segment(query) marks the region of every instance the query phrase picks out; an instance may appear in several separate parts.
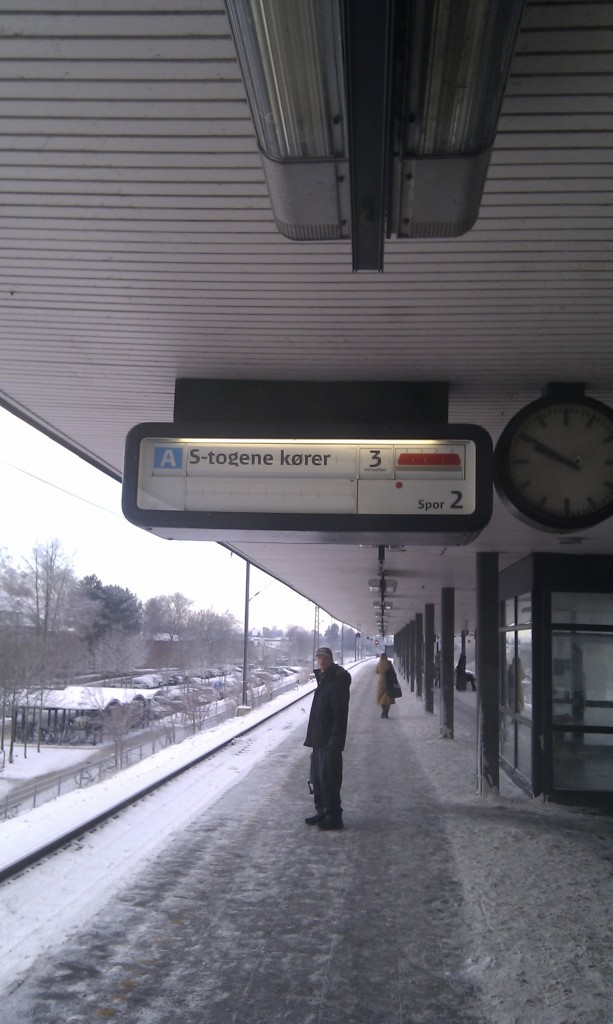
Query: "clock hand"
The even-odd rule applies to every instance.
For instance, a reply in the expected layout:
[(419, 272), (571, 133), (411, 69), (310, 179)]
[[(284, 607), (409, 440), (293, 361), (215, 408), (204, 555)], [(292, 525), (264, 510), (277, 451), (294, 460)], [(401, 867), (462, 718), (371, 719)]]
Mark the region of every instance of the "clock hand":
[(522, 440), (526, 441), (534, 446), (535, 451), (553, 460), (574, 470), (580, 471), (581, 467), (580, 463), (564, 456), (547, 446), (543, 444), (535, 438), (525, 433), (520, 434)]

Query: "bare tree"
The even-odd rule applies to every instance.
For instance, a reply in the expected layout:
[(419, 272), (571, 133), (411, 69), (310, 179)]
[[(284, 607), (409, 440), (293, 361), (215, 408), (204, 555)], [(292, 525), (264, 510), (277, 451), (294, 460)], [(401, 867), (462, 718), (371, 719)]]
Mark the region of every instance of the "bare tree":
[(180, 687), (183, 704), (183, 708), (182, 715), (185, 727), (193, 734), (201, 730), (209, 711), (209, 704), (204, 695), (202, 687), (193, 682), (186, 680)]
[(145, 628), (149, 635), (161, 634), (172, 641), (180, 638), (182, 634), (188, 618), (189, 612), (193, 602), (182, 594), (178, 592), (172, 595), (161, 595), (150, 599), (145, 606)]
[(5, 750), (7, 738), (5, 733), (6, 722), (10, 720), (10, 731), (8, 740), (9, 752), (9, 762), (13, 763), (15, 738), (17, 719), (17, 711), (23, 682), (22, 649), (22, 639), (13, 629), (3, 628), (0, 632), (0, 660), (1, 712), (0, 749)]
[(107, 705), (103, 712), (103, 732), (113, 740), (115, 747), (115, 763), (118, 768), (123, 767), (126, 741), (129, 732), (143, 723), (143, 702), (134, 700), (129, 703), (123, 703), (118, 700), (114, 700)]
[(289, 656), (292, 661), (302, 662), (310, 659), (313, 652), (313, 633), (301, 627), (297, 626), (290, 626), (287, 631), (287, 637), (289, 641)]
[(236, 619), (227, 611), (221, 615), (210, 608), (192, 613), (188, 619), (185, 632), (189, 645), (189, 664), (193, 673), (202, 677), (209, 671), (217, 672), (224, 667), (237, 650), (239, 639), (242, 644), (242, 635)]
[(69, 560), (62, 550), (59, 540), (55, 539), (45, 544), (35, 547), (30, 559), (25, 561), (23, 577), (26, 586), (25, 607), (26, 614), (36, 632), (44, 637), (63, 628), (67, 621), (67, 614), (72, 593), (76, 585), (76, 579)]
[[(6, 749), (5, 722), (10, 720), (10, 731), (8, 741), (8, 761), (13, 764), (15, 753), (15, 746), (18, 739), (23, 740), (23, 751), (26, 758), (29, 740), (35, 736), (29, 732), (36, 728), (36, 718), (44, 696), (41, 683), (44, 660), (42, 640), (33, 633), (22, 628), (6, 627), (0, 630), (0, 676), (2, 713), (2, 726), (0, 734), (0, 748)], [(20, 715), (22, 719), (22, 733), (18, 735)], [(38, 732), (40, 740), (40, 718)]]
[(114, 627), (103, 635), (95, 645), (95, 662), (100, 672), (110, 677), (123, 675), (130, 676), (138, 666), (143, 664), (146, 647), (145, 639), (141, 636), (128, 635), (121, 627)]
[(23, 717), (22, 736), (25, 757), (30, 738), (36, 735), (39, 750), (41, 741), (41, 717), (47, 691), (52, 680), (57, 674), (68, 675), (73, 670), (80, 655), (78, 643), (72, 633), (62, 629), (69, 595), (73, 588), (74, 580), (69, 564), (61, 554), (59, 543), (55, 542), (34, 549), (32, 559), (21, 568), (16, 568), (5, 557), (2, 561), (0, 579), (2, 598), (0, 677), (3, 711), (2, 743), (4, 744), (4, 722), (8, 714), (11, 722), (9, 760), (13, 761), (19, 716)]

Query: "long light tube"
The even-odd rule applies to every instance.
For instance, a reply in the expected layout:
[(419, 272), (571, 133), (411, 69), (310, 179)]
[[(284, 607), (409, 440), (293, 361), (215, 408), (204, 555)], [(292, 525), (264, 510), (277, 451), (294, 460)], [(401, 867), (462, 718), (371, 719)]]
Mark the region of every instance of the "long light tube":
[(328, 0), (227, 0), (227, 7), (249, 98), (259, 143), (264, 153), (275, 159), (327, 158), (344, 156), (345, 146), (343, 133), (344, 97), (339, 15), (336, 5)]
[[(375, 221), (378, 233), (400, 237), (452, 237), (468, 230), (477, 218), (504, 91), (525, 0), (225, 0), (260, 147), (277, 227), (292, 239), (353, 238), (355, 269), (382, 269), (382, 240), (360, 237)], [(369, 97), (380, 88), (371, 84), (374, 73), (391, 87), (391, 104), (373, 119)], [(381, 57), (364, 59), (375, 36), (388, 39)], [(371, 125), (363, 139), (362, 125)], [(382, 158), (373, 159), (373, 146)], [(385, 219), (377, 210), (386, 209)]]
[(394, 151), (400, 155), (395, 162), (393, 196), (389, 211), (388, 234), (400, 237), (452, 237), (471, 229), (477, 218), (499, 115), (525, 0), (417, 0), (403, 5), (396, 41), (396, 83), (393, 134)]
[(248, 97), (276, 224), (281, 233), (294, 240), (329, 240), (350, 237), (350, 210), (348, 184), (347, 140), (340, 12), (336, 0), (225, 0)]

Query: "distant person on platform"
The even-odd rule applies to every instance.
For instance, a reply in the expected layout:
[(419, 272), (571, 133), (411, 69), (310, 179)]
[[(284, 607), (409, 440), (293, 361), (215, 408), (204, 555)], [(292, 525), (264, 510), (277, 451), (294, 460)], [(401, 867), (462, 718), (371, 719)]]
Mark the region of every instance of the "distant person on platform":
[(385, 719), (389, 718), (389, 710), (391, 705), (395, 704), (394, 686), (398, 682), (394, 666), (385, 653), (382, 653), (376, 666), (377, 682), (376, 702), (381, 708), (381, 718)]
[(455, 671), (456, 677), (456, 690), (460, 692), (466, 691), (469, 684), (473, 692), (476, 691), (476, 683), (474, 674), (466, 669), (466, 656), (463, 652), (459, 658)]
[(334, 662), (331, 648), (321, 646), (315, 654), (316, 666), (314, 672), (317, 682), (317, 687), (314, 693), (304, 746), (312, 747), (310, 785), (314, 797), (315, 814), (305, 819), (306, 824), (317, 826), (322, 830), (337, 830), (343, 828), (341, 789), (343, 773), (343, 753), (346, 738), (350, 692), (351, 676), (344, 668)]

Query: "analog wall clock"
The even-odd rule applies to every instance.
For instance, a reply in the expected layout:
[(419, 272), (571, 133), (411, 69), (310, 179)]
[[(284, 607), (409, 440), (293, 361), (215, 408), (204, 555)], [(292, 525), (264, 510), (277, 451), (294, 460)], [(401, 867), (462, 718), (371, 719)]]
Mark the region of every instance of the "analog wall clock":
[(503, 431), (494, 452), (494, 476), (496, 489), (504, 504), (523, 521), (545, 530), (560, 532), (576, 531), (596, 525), (613, 514), (613, 409), (593, 399), (554, 395), (534, 401), (516, 414)]

